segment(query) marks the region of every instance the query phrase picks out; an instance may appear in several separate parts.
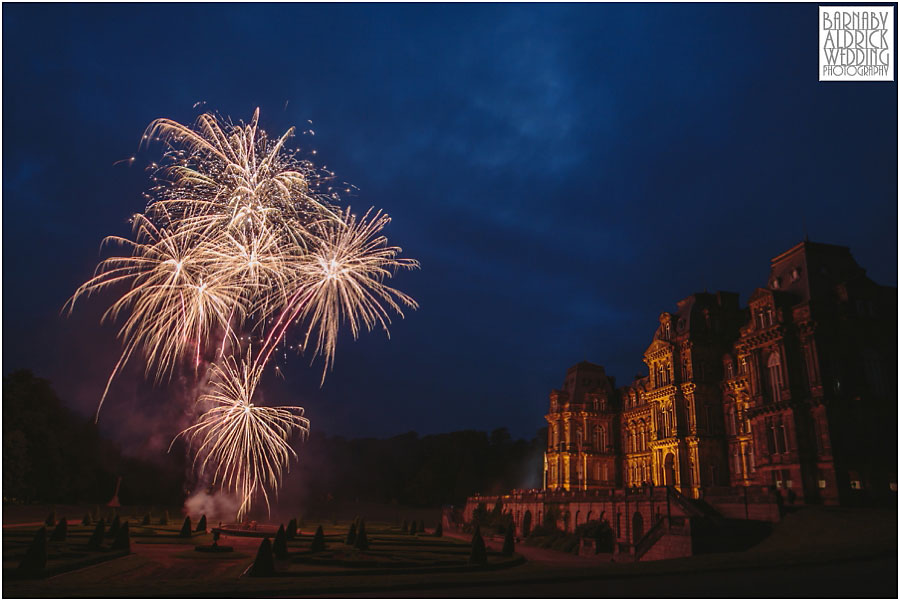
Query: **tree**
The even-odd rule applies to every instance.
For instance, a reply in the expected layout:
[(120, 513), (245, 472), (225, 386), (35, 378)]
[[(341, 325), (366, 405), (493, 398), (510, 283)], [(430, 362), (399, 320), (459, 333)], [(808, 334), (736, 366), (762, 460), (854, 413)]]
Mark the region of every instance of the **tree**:
[(345, 544), (350, 545), (354, 545), (356, 541), (357, 535), (357, 525), (355, 520), (350, 526), (345, 540)]
[(410, 535), (414, 535), (417, 531), (417, 523), (414, 519), (410, 524), (409, 533)]
[(88, 511), (84, 516), (82, 520), (82, 525), (87, 526), (91, 525), (92, 521), (91, 515)]
[(314, 535), (310, 548), (311, 552), (320, 552), (326, 550), (326, 545), (324, 537), (324, 533), (321, 525), (319, 525)]
[(49, 514), (45, 520), (45, 525), (48, 527), (54, 527), (56, 523), (56, 514), (55, 510)]
[(404, 534), (409, 534), (409, 525), (406, 519), (402, 523), (401, 529), (401, 533)]
[(480, 526), (476, 525), (471, 544), (471, 550), (469, 558), (469, 564), (483, 564), (487, 563), (487, 552), (485, 544), (480, 531)]
[(181, 530), (178, 537), (191, 538), (191, 521), (189, 516), (186, 516), (183, 523)]
[(168, 525), (169, 518), (169, 514), (167, 510), (165, 510), (161, 516), (159, 524), (162, 525)]
[(50, 540), (56, 542), (61, 542), (66, 540), (67, 534), (67, 522), (65, 516), (59, 520), (50, 536)]
[(280, 559), (288, 559), (287, 538), (285, 529), (283, 525), (280, 525), (275, 537), (274, 542), (272, 546), (272, 550), (275, 558)]
[(47, 552), (46, 527), (42, 526), (35, 535), (18, 567), (19, 573), (25, 576), (34, 577), (42, 575), (47, 563)]
[(250, 569), (248, 575), (254, 577), (260, 577), (271, 576), (275, 574), (275, 569), (272, 545), (268, 537), (263, 539), (260, 545), (254, 562)]
[(514, 528), (507, 528), (502, 549), (502, 555), (508, 557), (513, 555), (515, 550), (515, 545)]
[(293, 517), (289, 522), (286, 531), (286, 536), (287, 540), (294, 540), (298, 533), (297, 524), (297, 520)]
[(120, 517), (116, 514), (113, 520), (109, 530), (106, 536), (110, 538), (115, 538), (121, 525), (120, 521)]
[(204, 513), (198, 522), (196, 528), (196, 532), (206, 532), (207, 528), (207, 519)]
[(369, 549), (369, 544), (365, 527), (365, 522), (361, 519), (359, 526), (358, 534), (357, 534), (355, 542), (355, 548), (361, 551), (365, 551)]
[(442, 537), (443, 534), (443, 530), (442, 521), (439, 521), (435, 529), (435, 533), (434, 533), (436, 537)]
[(105, 531), (105, 523), (102, 517), (100, 518), (96, 525), (91, 537), (89, 538), (88, 547), (91, 550), (98, 550), (101, 548)]
[(150, 525), (151, 523), (151, 513), (147, 512), (144, 517), (142, 521), (142, 525)]
[(124, 550), (130, 553), (130, 538), (128, 521), (126, 520), (118, 530), (117, 534), (110, 548), (118, 550)]

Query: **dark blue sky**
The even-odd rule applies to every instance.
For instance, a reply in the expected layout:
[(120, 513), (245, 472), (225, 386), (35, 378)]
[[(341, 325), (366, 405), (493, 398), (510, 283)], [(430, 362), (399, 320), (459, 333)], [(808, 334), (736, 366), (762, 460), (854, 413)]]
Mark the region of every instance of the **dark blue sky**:
[[(171, 5), (3, 5), (3, 372), (25, 366), (52, 380), (67, 402), (85, 412), (93, 408), (117, 356), (113, 329), (96, 326), (102, 301), (88, 301), (66, 320), (57, 313), (73, 289), (92, 273), (102, 236), (128, 232), (127, 216), (144, 208), (139, 194), (148, 184), (143, 168), (113, 164), (134, 154), (145, 125), (158, 116), (189, 122), (199, 113), (193, 103), (245, 120), (259, 105), (263, 127), (275, 132), (313, 120), (316, 136), (296, 139), (343, 179), (360, 187), (353, 208), (382, 207), (394, 217), (388, 236), (422, 264), (421, 271), (402, 273), (394, 282), (421, 302), (421, 309), (395, 324), (390, 341), (380, 332), (340, 340), (334, 369), (322, 390), (304, 358), (289, 363), (287, 383), (268, 383), (267, 400), (306, 406), (314, 429), (351, 435), (389, 435), (413, 429), (423, 433), (508, 426), (515, 435), (532, 435), (542, 424), (549, 390), (561, 384), (567, 366), (584, 359), (603, 364), (622, 384), (643, 369), (641, 359), (660, 313), (694, 291), (724, 289), (746, 296), (766, 279), (769, 259), (803, 238), (846, 245), (877, 282), (897, 283), (897, 83), (817, 83), (817, 5)], [(174, 390), (154, 392), (133, 373), (116, 384), (104, 424), (124, 437), (168, 437), (178, 410)]]

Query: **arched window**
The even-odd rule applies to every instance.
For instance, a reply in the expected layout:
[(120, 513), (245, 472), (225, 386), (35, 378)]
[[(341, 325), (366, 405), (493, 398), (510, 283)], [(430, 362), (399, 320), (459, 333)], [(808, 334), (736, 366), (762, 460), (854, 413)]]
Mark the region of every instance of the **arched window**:
[(597, 427), (596, 435), (597, 437), (597, 446), (598, 452), (607, 452), (607, 444), (606, 433), (605, 429), (602, 425)]
[(767, 365), (769, 374), (769, 380), (771, 397), (773, 402), (780, 402), (781, 398), (782, 379), (781, 374), (781, 365), (780, 358), (777, 352), (772, 352), (769, 357)]

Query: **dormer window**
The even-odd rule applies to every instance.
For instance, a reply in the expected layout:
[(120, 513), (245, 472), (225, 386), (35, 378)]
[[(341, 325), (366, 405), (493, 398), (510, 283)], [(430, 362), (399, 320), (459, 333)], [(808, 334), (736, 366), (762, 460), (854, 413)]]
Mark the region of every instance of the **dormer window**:
[(793, 268), (790, 273), (791, 281), (794, 282), (798, 281), (800, 278), (800, 268)]

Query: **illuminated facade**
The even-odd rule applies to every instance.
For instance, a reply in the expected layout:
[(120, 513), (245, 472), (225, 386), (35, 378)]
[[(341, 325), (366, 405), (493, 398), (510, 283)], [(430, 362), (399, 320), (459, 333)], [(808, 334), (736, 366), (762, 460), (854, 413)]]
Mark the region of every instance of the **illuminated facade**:
[(763, 486), (776, 491), (788, 502), (840, 503), (860, 495), (859, 490), (871, 490), (876, 496), (896, 489), (897, 399), (897, 289), (880, 286), (865, 276), (847, 248), (805, 241), (772, 259), (768, 284), (752, 293), (747, 308), (740, 308), (737, 293), (697, 293), (679, 302), (675, 313), (662, 312), (653, 339), (642, 357), (650, 373), (617, 390), (601, 366), (583, 362), (568, 369), (564, 388), (551, 392), (544, 488), (552, 490), (593, 490), (616, 487), (669, 486), (694, 499), (715, 487)]
[(617, 486), (617, 467), (618, 449), (616, 442), (618, 408), (613, 379), (606, 376), (604, 369), (598, 365), (582, 362), (569, 369), (563, 389), (552, 391), (550, 397), (550, 411), (545, 417), (548, 423), (548, 448), (545, 457), (545, 488), (571, 490), (592, 490)]

